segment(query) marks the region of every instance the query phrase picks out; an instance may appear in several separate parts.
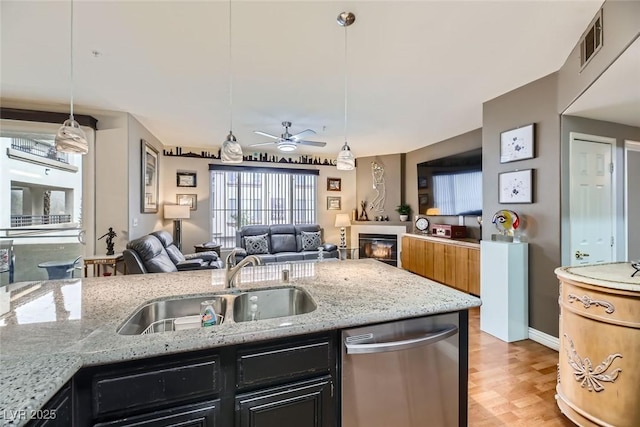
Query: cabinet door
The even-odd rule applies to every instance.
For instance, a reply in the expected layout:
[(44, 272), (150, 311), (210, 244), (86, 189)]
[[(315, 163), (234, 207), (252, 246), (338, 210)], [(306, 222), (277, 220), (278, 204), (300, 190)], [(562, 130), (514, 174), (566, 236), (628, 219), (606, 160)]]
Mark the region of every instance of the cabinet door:
[(469, 285), (468, 292), (474, 295), (480, 296), (480, 250), (476, 249), (469, 249), (469, 276), (468, 281)]
[(422, 254), (422, 258), (424, 262), (424, 277), (431, 279), (435, 278), (434, 277), (434, 243), (429, 241), (424, 241), (423, 248), (424, 253)]
[(464, 292), (468, 292), (469, 286), (468, 282), (469, 280), (469, 250), (465, 247), (456, 246), (455, 249), (454, 282), (454, 287)]
[(72, 420), (72, 394), (70, 385), (67, 384), (41, 409), (36, 412), (34, 420), (29, 423), (29, 427), (66, 427), (73, 425)]
[(283, 427), (287, 426), (306, 427), (334, 427), (337, 423), (333, 393), (333, 385), (330, 375), (322, 378), (240, 395), (236, 397), (236, 427)]
[(413, 242), (417, 240), (404, 235), (402, 238), (402, 250), (401, 255), (402, 265), (403, 269), (413, 272), (415, 272), (413, 260), (414, 260), (414, 254), (413, 256), (414, 251), (412, 247)]
[(433, 280), (437, 281), (441, 283), (445, 283), (445, 244), (433, 243)]
[(214, 427), (218, 425), (216, 421), (218, 417), (220, 404), (220, 400), (214, 400), (209, 402), (187, 405), (130, 417), (118, 420), (95, 424), (94, 427), (123, 427), (127, 426), (144, 427)]

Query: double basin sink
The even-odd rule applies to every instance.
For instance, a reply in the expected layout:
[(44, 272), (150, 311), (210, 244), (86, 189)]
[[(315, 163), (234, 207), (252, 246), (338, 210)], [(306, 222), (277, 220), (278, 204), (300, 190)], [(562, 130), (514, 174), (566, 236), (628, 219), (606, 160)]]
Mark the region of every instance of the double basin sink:
[(173, 331), (176, 319), (181, 320), (186, 319), (191, 322), (193, 327), (199, 327), (199, 317), (201, 302), (209, 300), (213, 301), (213, 307), (218, 316), (218, 324), (223, 323), (243, 322), (297, 315), (311, 312), (316, 309), (316, 304), (307, 292), (301, 289), (293, 287), (279, 287), (266, 289), (230, 292), (196, 296), (197, 297), (167, 299), (149, 303), (143, 306), (130, 316), (117, 331), (120, 335), (136, 335), (157, 332)]

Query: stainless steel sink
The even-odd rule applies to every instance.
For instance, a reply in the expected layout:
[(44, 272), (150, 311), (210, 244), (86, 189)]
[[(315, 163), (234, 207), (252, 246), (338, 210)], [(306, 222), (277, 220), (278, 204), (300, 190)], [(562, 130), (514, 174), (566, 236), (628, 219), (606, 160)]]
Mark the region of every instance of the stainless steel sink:
[[(174, 319), (190, 316), (199, 316), (201, 302), (208, 300), (215, 300), (214, 311), (220, 315), (218, 323), (226, 323), (241, 322), (297, 315), (307, 313), (316, 309), (316, 304), (306, 291), (292, 287), (283, 287), (255, 290), (240, 293), (231, 292), (219, 294), (203, 295), (197, 297), (163, 300), (149, 303), (140, 308), (132, 315), (118, 328), (117, 333), (124, 335), (137, 335), (149, 333), (174, 331)], [(193, 326), (198, 328), (198, 323)]]
[(285, 288), (278, 288), (250, 291), (241, 294), (236, 297), (233, 304), (233, 318), (235, 322), (244, 322), (248, 321), (282, 317), (302, 314), (314, 311), (317, 307), (315, 303), (308, 293), (298, 288), (287, 287)]
[[(149, 333), (173, 331), (174, 324), (173, 323), (176, 318), (199, 315), (201, 302), (212, 299), (213, 295), (209, 296), (203, 296), (181, 299), (171, 299), (153, 302), (145, 305), (128, 318), (122, 326), (116, 331), (120, 334), (125, 335), (137, 335)], [(215, 303), (214, 309), (217, 313), (226, 314), (227, 302), (227, 298), (215, 298)]]

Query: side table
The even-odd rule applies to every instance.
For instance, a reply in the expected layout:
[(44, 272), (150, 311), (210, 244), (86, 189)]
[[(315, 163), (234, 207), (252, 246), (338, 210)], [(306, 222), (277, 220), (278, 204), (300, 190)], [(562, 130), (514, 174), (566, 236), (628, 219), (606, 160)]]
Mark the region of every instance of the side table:
[[(124, 260), (122, 253), (117, 253), (113, 255), (100, 255), (90, 256), (84, 257), (84, 277), (87, 277), (88, 269), (88, 265), (93, 265), (93, 273), (94, 277), (101, 277), (101, 266), (111, 266), (113, 269), (113, 275), (117, 275), (117, 263)], [(106, 275), (106, 267), (102, 273)], [(126, 265), (125, 263), (124, 272), (126, 275)], [(97, 275), (96, 272), (96, 267), (97, 269)]]
[(194, 247), (195, 253), (211, 251), (215, 251), (218, 255), (220, 258), (221, 254), (221, 245), (210, 245), (206, 246), (203, 244), (197, 244), (199, 245), (194, 245)]
[(342, 248), (338, 247), (339, 257), (340, 260), (353, 259), (357, 259), (356, 254), (359, 249), (359, 247), (348, 247)]

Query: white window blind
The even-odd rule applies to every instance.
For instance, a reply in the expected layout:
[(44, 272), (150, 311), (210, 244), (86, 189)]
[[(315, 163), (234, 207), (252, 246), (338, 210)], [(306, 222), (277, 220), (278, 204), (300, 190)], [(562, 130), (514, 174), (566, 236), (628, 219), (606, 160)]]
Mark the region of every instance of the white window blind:
[(434, 207), (439, 209), (441, 215), (458, 215), (482, 210), (482, 172), (478, 171), (463, 172), (448, 174), (433, 174), (433, 189)]
[(247, 168), (244, 172), (241, 167), (210, 165), (212, 240), (216, 240), (223, 248), (234, 248), (236, 231), (244, 225), (261, 224), (268, 225), (275, 224), (308, 224), (317, 222), (317, 171), (265, 168)]

